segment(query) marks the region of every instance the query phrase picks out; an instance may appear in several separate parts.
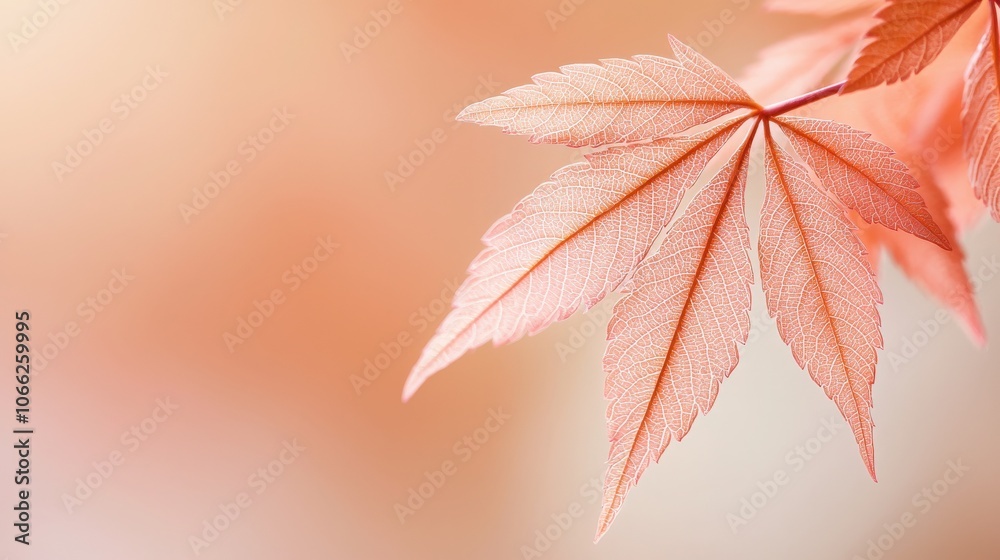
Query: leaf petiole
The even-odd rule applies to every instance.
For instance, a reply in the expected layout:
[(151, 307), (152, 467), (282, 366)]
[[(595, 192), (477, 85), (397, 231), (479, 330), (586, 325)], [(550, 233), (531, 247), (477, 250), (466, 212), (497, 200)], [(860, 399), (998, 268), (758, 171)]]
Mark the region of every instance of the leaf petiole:
[(778, 116), (812, 103), (839, 93), (847, 81), (842, 81), (790, 99), (769, 106), (764, 108), (760, 111), (760, 115), (768, 118)]

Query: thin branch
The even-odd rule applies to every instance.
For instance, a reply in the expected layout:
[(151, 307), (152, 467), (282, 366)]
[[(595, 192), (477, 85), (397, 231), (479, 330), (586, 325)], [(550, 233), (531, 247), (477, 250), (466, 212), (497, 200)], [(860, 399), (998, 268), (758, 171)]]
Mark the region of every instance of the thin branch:
[(765, 117), (775, 117), (836, 94), (838, 94), (847, 81), (843, 81), (813, 91), (794, 98), (765, 107), (760, 114)]

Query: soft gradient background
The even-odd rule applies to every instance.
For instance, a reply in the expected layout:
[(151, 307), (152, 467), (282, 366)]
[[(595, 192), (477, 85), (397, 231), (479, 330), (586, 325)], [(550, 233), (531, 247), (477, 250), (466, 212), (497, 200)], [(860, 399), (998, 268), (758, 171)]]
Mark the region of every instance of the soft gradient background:
[[(1000, 558), (997, 346), (980, 352), (949, 322), (928, 338), (917, 334), (939, 309), (887, 265), (883, 274), (886, 349), (901, 353), (906, 340), (922, 343), (915, 357), (895, 368), (884, 357), (875, 389), (878, 484), (870, 482), (849, 432), (840, 432), (795, 473), (784, 457), (809, 440), (837, 411), (794, 362), (761, 311), (754, 311), (754, 340), (712, 411), (646, 475), (604, 541), (591, 544), (599, 509), (586, 485), (603, 474), (606, 449), (601, 363), (604, 323), (580, 316), (507, 348), (478, 350), (436, 377), (406, 406), (398, 400), (404, 378), (439, 319), (487, 227), (556, 168), (579, 157), (571, 151), (452, 122), (450, 115), (479, 95), (525, 83), (532, 74), (565, 64), (641, 53), (668, 54), (667, 33), (689, 40), (712, 27), (720, 31), (701, 49), (725, 69), (737, 74), (760, 47), (820, 20), (766, 15), (755, 1), (705, 0), (701, 2), (562, 0), (575, 11), (553, 29), (546, 16), (560, 1), (459, 2), (402, 0), (403, 9), (350, 61), (342, 50), (388, 1), (246, 0), (220, 15), (218, 2), (70, 1), (15, 53), (9, 36), (41, 9), (37, 0), (6, 0), (0, 10), (0, 103), (4, 133), (0, 135), (0, 308), (8, 317), (5, 351), (13, 374), (13, 311), (31, 310), (35, 356), (73, 320), (81, 330), (33, 377), (33, 528), (31, 549), (13, 543), (13, 437), (0, 453), (3, 542), (0, 555), (15, 559), (518, 559), (563, 512), (583, 510), (540, 554), (555, 559), (851, 559), (909, 510), (919, 519), (884, 555), (884, 559)], [(735, 534), (727, 520), (778, 468), (790, 472), (790, 481)], [(241, 492), (250, 492), (253, 503), (197, 556), (188, 541)], [(286, 300), (232, 353), (222, 337), (277, 288)], [(115, 127), (75, 170), (58, 180), (51, 166), (106, 117)], [(390, 190), (383, 175), (438, 128), (444, 140), (404, 183)], [(185, 221), (179, 208), (236, 157), (242, 170), (200, 213)], [(400, 521), (395, 506), (450, 459), (458, 469), (414, 514)], [(924, 514), (910, 500), (960, 459), (971, 470)], [(340, 247), (293, 292), (281, 277), (328, 236)], [(295, 117), (251, 163), (238, 147), (283, 107)], [(997, 255), (1000, 227), (989, 222), (967, 235), (970, 272)], [(63, 501), (115, 450), (125, 461), (71, 512)], [(113, 104), (157, 65), (168, 75), (123, 120)], [(284, 441), (306, 449), (258, 494), (247, 478), (281, 456)], [(476, 435), (493, 409), (510, 416), (473, 454), (456, 453), (455, 443)], [(985, 281), (979, 296), (990, 334), (1000, 333), (1000, 282)], [(79, 313), (122, 270), (135, 279), (92, 315)], [(6, 429), (14, 428), (12, 378), (6, 377), (0, 414)], [(121, 435), (144, 421), (155, 429), (138, 448), (125, 446)], [(354, 386), (369, 359), (385, 367), (371, 384)], [(159, 398), (179, 407), (164, 423), (151, 421)], [(721, 29), (712, 23), (728, 8), (735, 18)], [(398, 357), (378, 356), (403, 336)]]

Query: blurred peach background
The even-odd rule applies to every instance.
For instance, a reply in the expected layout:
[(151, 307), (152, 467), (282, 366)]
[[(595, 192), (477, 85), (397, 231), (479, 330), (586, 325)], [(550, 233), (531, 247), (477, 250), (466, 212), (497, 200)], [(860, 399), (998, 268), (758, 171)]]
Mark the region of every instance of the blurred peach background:
[[(822, 431), (837, 411), (793, 361), (763, 312), (754, 311), (754, 340), (712, 411), (645, 476), (604, 541), (592, 543), (599, 508), (591, 481), (602, 478), (607, 447), (602, 390), (603, 320), (581, 315), (510, 347), (478, 350), (436, 377), (407, 406), (399, 402), (403, 379), (439, 321), (486, 228), (558, 167), (579, 157), (575, 152), (453, 122), (457, 109), (564, 64), (644, 53), (668, 55), (667, 33), (695, 43), (721, 67), (737, 75), (760, 48), (798, 30), (823, 25), (814, 18), (769, 15), (747, 0), (688, 2), (569, 0), (489, 2), (203, 0), (196, 2), (8, 0), (0, 11), (3, 124), (0, 163), (0, 300), (9, 317), (8, 363), (13, 364), (13, 310), (30, 309), (34, 341), (32, 546), (13, 543), (13, 440), (0, 455), (5, 556), (14, 559), (606, 559), (876, 559), (871, 542), (889, 543), (884, 559), (1000, 558), (997, 348), (977, 350), (953, 322), (936, 322), (937, 306), (885, 263), (882, 311), (887, 350), (910, 355), (896, 368), (883, 357), (875, 390), (877, 485), (869, 480), (849, 433)], [(966, 236), (971, 274), (998, 258), (1000, 226), (986, 222)], [(990, 334), (1000, 333), (1000, 283), (984, 277), (979, 297)], [(433, 149), (414, 170), (400, 170), (400, 159), (430, 141)], [(4, 388), (5, 424), (14, 428), (12, 391)], [(790, 482), (765, 495), (779, 469)], [(960, 478), (945, 475), (951, 463), (969, 467)], [(900, 532), (897, 526), (906, 513), (917, 523)], [(32, 33), (24, 19), (46, 22)], [(749, 203), (759, 207), (759, 184)]]

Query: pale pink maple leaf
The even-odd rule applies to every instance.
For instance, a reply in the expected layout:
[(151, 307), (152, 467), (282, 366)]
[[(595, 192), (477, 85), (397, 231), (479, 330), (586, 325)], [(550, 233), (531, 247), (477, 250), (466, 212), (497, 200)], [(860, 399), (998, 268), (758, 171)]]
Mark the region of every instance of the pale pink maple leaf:
[[(823, 186), (811, 186), (806, 171), (787, 158), (770, 158), (769, 201), (795, 215), (802, 245), (810, 254), (812, 282), (800, 270), (787, 287), (778, 286), (773, 264), (784, 258), (801, 265), (801, 254), (787, 251), (787, 231), (768, 221), (771, 251), (769, 305), (784, 326), (781, 331), (797, 359), (832, 398), (854, 430), (870, 473), (874, 473), (870, 410), (876, 348), (882, 345), (876, 306), (881, 297), (863, 252), (837, 201), (871, 222), (899, 229), (946, 247), (950, 240), (933, 221), (904, 165), (868, 134), (837, 123), (777, 116), (808, 101), (809, 96), (763, 110), (734, 81), (698, 54), (671, 38), (678, 61), (646, 56), (565, 67), (562, 72), (539, 75), (534, 83), (468, 108), (461, 118), (532, 136), (532, 140), (580, 146), (626, 143), (587, 157), (587, 162), (561, 169), (490, 229), (448, 316), (421, 355), (404, 388), (405, 400), (432, 374), (489, 340), (499, 345), (536, 332), (582, 308), (589, 308), (631, 279), (609, 325), (609, 347), (605, 359), (610, 457), (598, 538), (607, 530), (628, 492), (651, 462), (658, 460), (671, 440), (684, 438), (697, 415), (711, 409), (721, 381), (737, 366), (739, 344), (746, 343), (752, 274), (743, 204), (750, 146), (758, 124), (774, 119)], [(687, 188), (695, 183), (740, 124), (756, 116), (750, 137), (668, 231), (658, 254), (647, 257), (656, 237), (671, 220)], [(696, 135), (689, 131), (742, 108), (750, 113)], [(784, 207), (773, 199), (775, 173), (786, 197)], [(823, 299), (827, 325), (817, 323), (816, 306)], [(803, 313), (802, 304), (812, 302), (814, 314)]]

